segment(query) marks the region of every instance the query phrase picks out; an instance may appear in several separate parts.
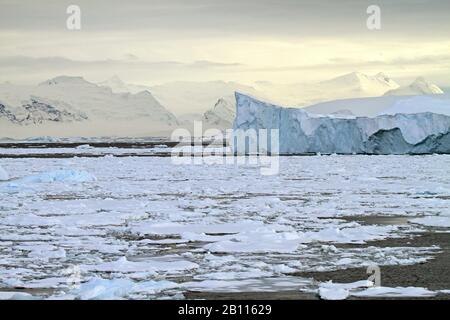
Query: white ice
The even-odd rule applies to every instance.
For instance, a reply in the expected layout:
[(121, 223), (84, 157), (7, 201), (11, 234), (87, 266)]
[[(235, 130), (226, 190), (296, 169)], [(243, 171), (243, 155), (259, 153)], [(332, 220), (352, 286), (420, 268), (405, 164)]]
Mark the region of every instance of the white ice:
[(9, 179), (9, 176), (7, 172), (5, 171), (7, 170), (2, 169), (4, 168), (0, 166), (0, 181), (4, 181)]
[(348, 298), (349, 296), (362, 297), (427, 297), (436, 295), (438, 292), (419, 287), (387, 287), (379, 286), (381, 287), (373, 286), (372, 281), (363, 280), (351, 283), (340, 283), (326, 282), (319, 285), (318, 293), (321, 298), (327, 300), (342, 300)]
[[(231, 165), (174, 165), (168, 157), (114, 157), (59, 159), (52, 158), (32, 159), (2, 159), (2, 166), (12, 174), (11, 181), (0, 181), (0, 286), (9, 290), (19, 287), (47, 290), (35, 295), (46, 297), (51, 294), (61, 296), (62, 291), (78, 299), (82, 293), (73, 294), (67, 285), (68, 269), (79, 266), (82, 284), (96, 277), (111, 281), (121, 279), (132, 281), (131, 288), (142, 282), (168, 280), (180, 286), (171, 290), (180, 294), (188, 288), (243, 291), (250, 285), (252, 290), (278, 290), (282, 282), (291, 291), (310, 284), (296, 277), (281, 281), (294, 272), (323, 271), (365, 266), (375, 263), (379, 265), (401, 265), (425, 262), (439, 252), (440, 247), (376, 247), (369, 241), (405, 237), (414, 242), (414, 232), (428, 228), (419, 224), (408, 223), (409, 218), (442, 217), (448, 208), (448, 197), (450, 193), (450, 156), (432, 155), (422, 157), (388, 156), (344, 156), (280, 157), (280, 174), (273, 176), (261, 176), (258, 166)], [(405, 221), (395, 225), (370, 225), (342, 219), (343, 216), (406, 216)], [(69, 182), (46, 174), (59, 170), (71, 170), (95, 175), (96, 179)], [(147, 294), (140, 295), (138, 291), (117, 289), (127, 297), (146, 298)], [(30, 176), (46, 177), (43, 182), (18, 183)], [(17, 187), (13, 193), (8, 187), (14, 180)], [(156, 297), (167, 297), (167, 291), (160, 291)], [(341, 246), (348, 242), (355, 246)], [(236, 278), (242, 285), (236, 287)]]

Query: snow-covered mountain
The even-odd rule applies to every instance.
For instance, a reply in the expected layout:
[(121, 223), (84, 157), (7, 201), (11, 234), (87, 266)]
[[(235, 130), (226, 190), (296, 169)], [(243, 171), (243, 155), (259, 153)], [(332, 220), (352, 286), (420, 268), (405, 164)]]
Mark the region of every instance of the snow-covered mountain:
[(443, 90), (436, 85), (428, 82), (423, 77), (419, 77), (414, 81), (410, 85), (391, 90), (385, 93), (385, 95), (403, 95), (401, 96), (410, 95), (425, 95), (444, 94)]
[(353, 72), (328, 80), (317, 83), (301, 83), (284, 85), (280, 85), (264, 82), (259, 82), (256, 88), (263, 92), (275, 102), (293, 106), (305, 106), (321, 102), (339, 99), (380, 96), (390, 90), (398, 88), (400, 86), (391, 78), (382, 72), (372, 76), (357, 72)]
[[(428, 112), (424, 113), (408, 114), (382, 115), (372, 118), (365, 117), (341, 118), (313, 115), (301, 109), (293, 108), (284, 108), (257, 100), (246, 95), (236, 93), (237, 113), (233, 128), (245, 130), (254, 129), (258, 135), (260, 129), (279, 129), (279, 152), (283, 154), (290, 154), (310, 152), (350, 154), (354, 153), (387, 154), (427, 153), (450, 153), (450, 116)], [(271, 152), (271, 145), (267, 146), (260, 145), (257, 149), (266, 148)], [(249, 152), (238, 148), (236, 152)], [(429, 109), (434, 107), (430, 104)]]
[(110, 88), (114, 93), (137, 93), (143, 91), (151, 91), (150, 87), (142, 85), (129, 84), (124, 82), (116, 75), (115, 75), (110, 78), (104, 81), (97, 83), (99, 86), (106, 87)]
[[(283, 101), (296, 106), (307, 104), (307, 101), (326, 100), (336, 101), (335, 99), (346, 97), (354, 98), (355, 97), (378, 96), (383, 95), (388, 90), (399, 87), (397, 83), (385, 74), (379, 73), (373, 76), (369, 76), (358, 72), (355, 72), (316, 84), (311, 84), (305, 85), (299, 84), (279, 86), (275, 90), (276, 86), (269, 82), (262, 82), (258, 83), (257, 92), (265, 92), (256, 96), (260, 98), (265, 95), (272, 97), (272, 101)], [(230, 128), (233, 119), (235, 115), (235, 101), (230, 95), (226, 98), (223, 98), (204, 114), (204, 121), (220, 129)], [(331, 110), (330, 114), (350, 116), (354, 113), (343, 104), (340, 108)], [(299, 99), (303, 99), (303, 103), (294, 103), (294, 101), (299, 102)], [(280, 98), (283, 94), (284, 98)]]
[(340, 92), (342, 94), (351, 94), (351, 97), (358, 97), (379, 96), (383, 94), (388, 90), (399, 88), (399, 85), (387, 75), (381, 72), (372, 76), (358, 72), (354, 72), (326, 81), (322, 82), (319, 84), (321, 88), (325, 89), (326, 88)]
[(232, 128), (232, 126), (236, 113), (236, 105), (234, 96), (226, 96), (228, 97), (221, 98), (217, 101), (213, 108), (204, 113), (202, 120), (208, 125), (206, 126), (222, 129)]
[(43, 82), (36, 86), (17, 86), (10, 84), (0, 84), (0, 115), (1, 129), (0, 136), (7, 137), (46, 135), (65, 136), (69, 135), (90, 136), (108, 135), (115, 136), (151, 135), (159, 132), (171, 131), (178, 123), (176, 117), (168, 111), (147, 91), (142, 91), (135, 94), (129, 93), (115, 93), (110, 89), (87, 81), (81, 77), (60, 76)]

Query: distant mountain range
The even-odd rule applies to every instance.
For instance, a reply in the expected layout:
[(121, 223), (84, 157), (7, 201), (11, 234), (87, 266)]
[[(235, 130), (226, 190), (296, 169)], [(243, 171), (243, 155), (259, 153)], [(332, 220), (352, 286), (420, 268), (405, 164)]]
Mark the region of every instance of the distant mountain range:
[(10, 84), (0, 84), (0, 136), (8, 137), (46, 135), (70, 136), (93, 136), (112, 135), (127, 136), (153, 134), (158, 133), (165, 134), (179, 125), (176, 117), (159, 103), (148, 90), (135, 93), (115, 93), (110, 89), (87, 81), (81, 77), (60, 76), (43, 82), (36, 86), (18, 86)]
[(419, 77), (413, 82), (410, 85), (387, 91), (384, 95), (402, 95), (400, 96), (409, 95), (425, 95), (442, 94), (445, 92), (437, 86), (426, 81), (423, 77)]
[[(441, 89), (422, 78), (416, 79), (412, 84), (402, 87), (387, 75), (380, 73), (372, 76), (354, 72), (315, 84), (300, 84), (276, 85), (269, 82), (257, 82), (254, 87), (232, 82), (217, 81), (203, 82), (173, 82), (156, 86), (146, 86), (126, 83), (116, 76), (99, 83), (92, 83), (80, 77), (60, 76), (43, 82), (36, 86), (21, 86), (8, 83), (0, 84), (0, 137), (23, 137), (43, 135), (58, 136), (134, 136), (167, 135), (177, 127), (189, 127), (195, 120), (202, 121), (206, 127), (223, 129), (231, 127), (235, 116), (235, 105), (234, 92), (238, 91), (268, 101), (290, 105), (297, 107), (308, 106), (311, 112), (325, 112), (341, 115), (372, 115), (382, 109), (379, 101), (390, 101), (390, 96), (443, 94)], [(366, 98), (363, 104), (359, 102), (340, 99)], [(366, 97), (379, 97), (385, 95), (385, 99), (371, 99)]]
[[(442, 94), (442, 90), (437, 86), (428, 82), (423, 78), (417, 78), (411, 85), (402, 87), (391, 78), (382, 72), (372, 76), (355, 72), (315, 84), (298, 84), (283, 86), (267, 83), (259, 83), (257, 87), (258, 91), (263, 91), (266, 96), (272, 97), (271, 102), (286, 103), (292, 106), (307, 105), (306, 110), (313, 113), (322, 113), (340, 116), (373, 116), (391, 107), (403, 98), (377, 98), (384, 95), (389, 96), (432, 95)], [(203, 121), (211, 126), (215, 125), (224, 128), (230, 128), (236, 113), (234, 97), (223, 97), (215, 105), (203, 115)], [(304, 103), (293, 103), (299, 101), (304, 98)], [(314, 101), (321, 101), (318, 103), (311, 103)], [(260, 98), (257, 93), (254, 97)]]

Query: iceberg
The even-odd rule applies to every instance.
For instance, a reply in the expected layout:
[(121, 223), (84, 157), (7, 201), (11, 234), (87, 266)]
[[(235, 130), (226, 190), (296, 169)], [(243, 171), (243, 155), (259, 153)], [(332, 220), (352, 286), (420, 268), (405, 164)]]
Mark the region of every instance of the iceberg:
[(245, 133), (253, 130), (256, 134), (256, 141), (259, 150), (264, 149), (259, 146), (260, 141), (267, 141), (268, 136), (262, 137), (273, 129), (278, 130), (279, 141), (278, 146), (279, 150), (271, 150), (271, 145), (263, 147), (270, 152), (284, 154), (319, 153), (356, 154), (413, 154), (450, 153), (450, 116), (431, 112), (408, 114), (399, 113), (393, 114), (384, 114), (374, 117), (365, 117), (322, 115), (312, 114), (297, 108), (285, 108), (261, 101), (246, 95), (236, 92), (236, 116), (233, 127), (235, 134), (238, 130)]

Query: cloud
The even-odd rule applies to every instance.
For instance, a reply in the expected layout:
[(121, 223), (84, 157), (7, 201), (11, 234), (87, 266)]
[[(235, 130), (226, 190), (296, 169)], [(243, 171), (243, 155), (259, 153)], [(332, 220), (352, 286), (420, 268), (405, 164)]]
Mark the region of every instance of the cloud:
[(195, 61), (191, 63), (186, 63), (175, 61), (145, 61), (139, 60), (137, 56), (132, 55), (130, 56), (126, 55), (126, 59), (120, 60), (107, 59), (103, 60), (75, 60), (62, 57), (40, 57), (16, 56), (0, 57), (0, 68), (16, 68), (23, 69), (36, 68), (34, 69), (51, 68), (80, 67), (104, 66), (106, 67), (123, 66), (153, 68), (168, 67), (191, 68), (210, 68), (233, 67), (244, 66), (239, 63), (226, 63), (203, 60)]
[(240, 63), (224, 63), (216, 62), (205, 60), (199, 60), (189, 65), (194, 68), (221, 68), (226, 67), (224, 68), (233, 67), (241, 67), (244, 65)]
[(40, 82), (48, 78), (64, 74), (69, 75), (80, 75), (89, 77), (95, 81), (99, 81), (109, 77), (113, 74), (118, 74), (127, 81), (137, 81), (145, 83), (159, 83), (165, 81), (171, 81), (179, 79), (183, 74), (190, 78), (201, 78), (202, 75), (216, 69), (226, 69), (236, 67), (240, 67), (243, 65), (236, 63), (226, 63), (203, 60), (190, 63), (186, 63), (177, 61), (143, 61), (136, 58), (124, 57), (128, 59), (116, 60), (112, 59), (98, 60), (75, 60), (62, 57), (39, 57), (17, 56), (9, 56), (7, 57), (0, 57), (0, 79), (3, 81), (20, 81), (28, 83), (33, 83)]
[[(366, 8), (374, 1), (364, 0), (343, 0), (339, 1), (319, 0), (226, 0), (130, 0), (125, 2), (116, 0), (76, 0), (82, 11), (82, 30), (108, 32), (139, 32), (152, 30), (170, 37), (200, 36), (241, 35), (280, 36), (305, 36), (355, 34), (367, 34), (366, 21)], [(425, 1), (415, 0), (376, 0), (382, 11), (382, 30), (377, 34), (401, 34), (405, 36), (418, 36), (433, 37), (450, 35), (450, 2), (446, 0), (429, 0)], [(61, 31), (65, 29), (66, 7), (72, 2), (45, 0), (38, 1), (24, 0), (20, 1), (10, 0), (2, 0), (2, 9), (0, 13), (0, 30), (44, 31)]]
[(350, 70), (355, 70), (372, 67), (396, 67), (401, 68), (405, 66), (434, 65), (444, 66), (446, 65), (450, 66), (450, 54), (446, 54), (442, 55), (430, 55), (407, 58), (399, 57), (392, 59), (384, 60), (360, 60), (345, 58), (335, 58), (329, 59), (329, 63), (309, 64), (285, 66), (252, 68), (251, 71), (277, 72), (299, 70), (306, 70), (338, 68)]

